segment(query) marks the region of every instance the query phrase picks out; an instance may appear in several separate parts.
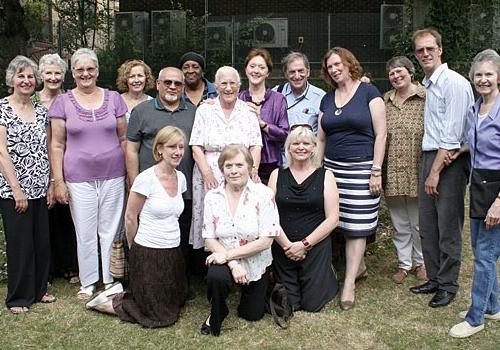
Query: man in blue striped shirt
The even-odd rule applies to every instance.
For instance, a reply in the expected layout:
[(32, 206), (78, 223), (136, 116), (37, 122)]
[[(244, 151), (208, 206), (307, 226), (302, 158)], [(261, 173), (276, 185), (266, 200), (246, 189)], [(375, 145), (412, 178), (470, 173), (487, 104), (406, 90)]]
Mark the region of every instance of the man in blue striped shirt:
[(429, 281), (423, 284), (409, 289), (414, 293), (435, 293), (428, 305), (432, 307), (446, 306), (453, 300), (458, 290), (458, 277), (460, 269), (462, 241), (461, 236), (464, 219), (464, 198), (469, 170), (469, 153), (463, 153), (447, 167), (444, 162), (447, 155), (453, 155), (466, 141), (468, 126), (468, 113), (473, 103), (473, 94), (469, 82), (462, 76), (449, 68), (441, 59), (443, 51), (440, 33), (431, 28), (415, 31), (413, 38), (415, 55), (425, 74), (423, 83), (427, 91), (424, 113), (424, 135), (422, 144), (423, 154), (420, 174), (419, 195), (419, 216), (423, 255)]

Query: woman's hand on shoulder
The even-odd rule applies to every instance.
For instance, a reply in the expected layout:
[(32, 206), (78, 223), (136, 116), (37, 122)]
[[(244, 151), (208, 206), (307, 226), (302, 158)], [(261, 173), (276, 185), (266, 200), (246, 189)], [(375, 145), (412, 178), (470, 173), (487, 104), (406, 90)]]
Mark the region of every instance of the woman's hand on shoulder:
[(27, 197), (23, 190), (21, 188), (17, 188), (19, 189), (13, 190), (13, 195), (15, 203), (15, 211), (20, 214), (25, 212), (27, 210), (28, 206), (28, 202)]
[(210, 170), (203, 174), (202, 173), (203, 179), (205, 192), (206, 192), (212, 189), (217, 188), (218, 184), (217, 180), (216, 180), (214, 175), (212, 171)]
[(237, 284), (247, 285), (249, 282), (247, 278), (247, 272), (244, 267), (240, 264), (239, 263), (234, 265), (231, 269), (231, 271), (233, 278)]

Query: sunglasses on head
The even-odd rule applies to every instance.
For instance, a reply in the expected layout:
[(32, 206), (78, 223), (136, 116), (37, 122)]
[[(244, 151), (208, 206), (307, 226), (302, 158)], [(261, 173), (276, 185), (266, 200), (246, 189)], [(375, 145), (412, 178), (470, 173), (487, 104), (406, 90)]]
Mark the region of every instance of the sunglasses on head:
[(298, 128), (299, 127), (301, 127), (309, 129), (311, 131), (313, 131), (312, 126), (308, 124), (293, 124), (295, 125), (291, 126), (290, 131), (292, 131)]

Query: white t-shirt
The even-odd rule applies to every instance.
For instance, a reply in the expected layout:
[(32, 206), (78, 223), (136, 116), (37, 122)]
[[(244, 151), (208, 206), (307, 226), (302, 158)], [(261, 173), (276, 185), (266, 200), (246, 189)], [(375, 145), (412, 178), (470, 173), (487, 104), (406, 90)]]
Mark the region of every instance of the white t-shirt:
[(174, 248), (180, 246), (180, 230), (178, 220), (184, 208), (184, 202), (181, 194), (187, 190), (186, 180), (184, 174), (176, 169), (178, 188), (175, 197), (170, 197), (161, 184), (154, 171), (155, 166), (152, 166), (141, 173), (137, 176), (130, 191), (144, 195), (146, 199), (139, 217), (139, 225), (137, 233), (134, 240), (137, 244), (151, 248)]

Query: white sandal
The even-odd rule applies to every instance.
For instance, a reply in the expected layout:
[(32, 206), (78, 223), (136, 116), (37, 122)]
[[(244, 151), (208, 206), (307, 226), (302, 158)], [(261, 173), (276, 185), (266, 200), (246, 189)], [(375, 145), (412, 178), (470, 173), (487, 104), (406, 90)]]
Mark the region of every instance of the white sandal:
[(91, 298), (95, 290), (95, 286), (93, 285), (86, 286), (88, 287), (81, 286), (76, 296), (78, 299), (83, 300), (87, 300)]

